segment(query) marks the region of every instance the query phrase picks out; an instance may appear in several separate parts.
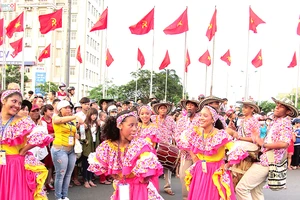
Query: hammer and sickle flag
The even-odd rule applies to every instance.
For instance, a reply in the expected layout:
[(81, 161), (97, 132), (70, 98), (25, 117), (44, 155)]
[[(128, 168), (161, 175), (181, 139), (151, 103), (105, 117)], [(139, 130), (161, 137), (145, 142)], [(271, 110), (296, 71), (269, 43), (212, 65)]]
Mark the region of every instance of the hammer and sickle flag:
[(132, 34), (139, 35), (147, 34), (149, 31), (154, 29), (154, 8), (145, 16), (136, 24), (129, 27), (130, 30)]
[(188, 24), (187, 7), (186, 10), (171, 24), (163, 30), (165, 34), (171, 35), (178, 34), (185, 32), (189, 30)]
[(39, 16), (40, 28), (40, 32), (43, 34), (45, 34), (52, 30), (54, 30), (58, 28), (62, 28), (62, 8), (52, 13), (47, 14)]

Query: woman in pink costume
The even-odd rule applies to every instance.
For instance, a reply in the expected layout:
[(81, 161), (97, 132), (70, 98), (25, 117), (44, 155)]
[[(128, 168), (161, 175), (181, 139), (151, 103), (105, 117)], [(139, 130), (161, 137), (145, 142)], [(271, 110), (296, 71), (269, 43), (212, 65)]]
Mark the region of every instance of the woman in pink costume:
[(0, 183), (1, 190), (0, 195), (0, 200), (13, 200), (20, 199), (24, 200), (47, 199), (46, 195), (42, 188), (48, 174), (46, 167), (31, 154), (31, 153), (27, 151), (36, 146), (43, 147), (49, 144), (54, 139), (50, 135), (42, 131), (43, 129), (38, 128), (32, 120), (28, 116), (23, 117), (16, 115), (21, 108), (22, 96), (18, 90), (5, 90), (1, 96), (1, 114), (0, 123), (1, 127), (0, 132)]
[(162, 198), (158, 193), (156, 189), (150, 180), (154, 176), (158, 176), (162, 174), (162, 167), (155, 154), (155, 150), (150, 142), (143, 138), (137, 138), (136, 135), (138, 123), (136, 114), (133, 112), (127, 111), (123, 111), (118, 114), (116, 118), (112, 117), (108, 118), (104, 127), (103, 131), (107, 138), (107, 140), (101, 143), (97, 148), (95, 153), (91, 153), (89, 157), (89, 163), (90, 165), (88, 169), (98, 175), (102, 174), (111, 175), (114, 179), (115, 192), (111, 198), (112, 200), (127, 199), (133, 200), (137, 199), (142, 200), (161, 200)]
[(218, 117), (219, 116), (216, 110), (209, 106), (204, 106), (200, 113), (200, 123), (199, 127), (195, 127), (194, 131), (189, 136), (188, 141), (190, 142), (191, 152), (190, 152), (194, 163), (186, 172), (185, 182), (189, 192), (188, 199), (191, 200), (218, 200), (222, 199), (227, 200), (234, 200), (235, 198), (234, 189), (231, 178), (230, 172), (227, 170), (230, 165), (238, 162), (248, 156), (248, 153), (240, 148), (236, 148), (233, 150), (228, 152), (228, 163), (225, 164), (224, 160), (225, 156), (225, 149), (231, 149), (233, 146), (232, 137), (223, 130), (220, 130), (224, 127)]

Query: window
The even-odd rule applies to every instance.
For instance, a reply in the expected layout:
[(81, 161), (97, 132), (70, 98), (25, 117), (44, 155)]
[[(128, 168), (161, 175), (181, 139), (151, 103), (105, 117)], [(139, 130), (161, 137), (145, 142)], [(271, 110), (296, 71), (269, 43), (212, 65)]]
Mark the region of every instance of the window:
[(77, 0), (72, 0), (72, 5), (77, 5)]
[(89, 1), (88, 3), (88, 11), (90, 12), (91, 7), (91, 3)]
[(75, 75), (75, 68), (76, 67), (72, 66), (70, 68), (70, 75), (73, 76)]
[(86, 52), (86, 61), (89, 61), (89, 52)]
[(88, 71), (90, 70), (86, 69), (86, 71), (85, 78), (88, 79)]
[(70, 57), (73, 57), (71, 58), (75, 57), (75, 49), (71, 49), (70, 52)]
[(45, 35), (40, 33), (39, 31), (38, 33), (38, 37), (40, 38), (44, 38), (45, 36)]
[(77, 21), (77, 14), (72, 14), (71, 17), (71, 22), (72, 22), (76, 23)]
[(76, 31), (71, 31), (70, 35), (71, 34), (70, 36), (71, 40), (76, 40)]
[(30, 73), (30, 67), (25, 67), (25, 73)]
[(25, 37), (27, 37), (31, 38), (32, 34), (31, 36), (31, 29), (25, 29)]
[(90, 26), (89, 27), (90, 24), (90, 19), (88, 17), (88, 24), (87, 22), (88, 29)]
[(55, 77), (59, 77), (61, 73), (61, 67), (60, 66), (56, 66), (55, 69), (55, 73), (54, 71)]

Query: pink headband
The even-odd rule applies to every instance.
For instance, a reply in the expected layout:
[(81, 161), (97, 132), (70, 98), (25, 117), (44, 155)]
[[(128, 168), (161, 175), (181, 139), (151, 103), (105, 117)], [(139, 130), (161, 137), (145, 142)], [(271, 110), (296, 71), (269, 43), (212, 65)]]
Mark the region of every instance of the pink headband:
[(210, 111), (212, 115), (214, 122), (215, 122), (219, 119), (219, 115), (216, 111), (215, 109), (210, 106), (204, 106), (204, 108), (208, 108)]
[(117, 125), (120, 125), (124, 120), (126, 118), (130, 116), (135, 116), (133, 117), (137, 118), (137, 116), (135, 112), (129, 112), (131, 113), (124, 114), (118, 117), (116, 121), (117, 121)]
[(138, 112), (140, 115), (140, 113), (143, 108), (147, 109), (151, 114), (152, 112), (152, 110), (150, 106), (148, 105), (144, 105), (140, 107)]
[(5, 98), (14, 93), (16, 93), (20, 94), (21, 97), (22, 95), (19, 90), (7, 90), (3, 92), (1, 96), (1, 100), (2, 102)]

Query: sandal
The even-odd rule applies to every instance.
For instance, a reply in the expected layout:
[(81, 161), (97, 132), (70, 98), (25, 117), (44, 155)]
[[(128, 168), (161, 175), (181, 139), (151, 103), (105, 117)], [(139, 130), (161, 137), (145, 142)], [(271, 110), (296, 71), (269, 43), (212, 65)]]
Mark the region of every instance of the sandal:
[(89, 185), (93, 187), (94, 187), (98, 186), (92, 182), (94, 181), (89, 181)]
[(84, 185), (85, 188), (91, 188), (91, 187), (89, 183), (90, 182), (85, 182)]
[(113, 183), (111, 182), (106, 180), (103, 182), (99, 182), (100, 184), (107, 185), (111, 185)]
[(73, 182), (75, 185), (80, 186), (82, 184), (76, 179), (74, 179)]
[(168, 186), (164, 188), (164, 192), (168, 194), (168, 195), (172, 195), (172, 196), (176, 194), (172, 191), (172, 190), (170, 186)]

